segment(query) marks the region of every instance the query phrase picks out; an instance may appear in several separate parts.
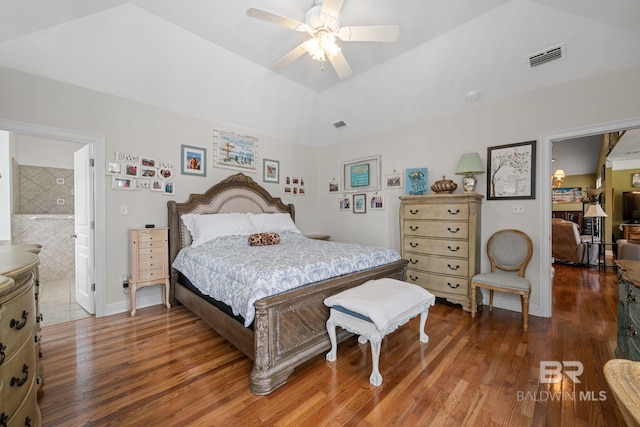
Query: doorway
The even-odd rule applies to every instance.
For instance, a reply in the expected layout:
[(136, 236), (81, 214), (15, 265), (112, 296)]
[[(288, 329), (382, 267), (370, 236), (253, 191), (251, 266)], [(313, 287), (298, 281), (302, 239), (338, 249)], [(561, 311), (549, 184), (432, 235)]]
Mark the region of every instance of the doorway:
[(106, 251), (105, 176), (104, 172), (105, 158), (105, 140), (103, 136), (83, 132), (9, 120), (0, 119), (0, 129), (19, 134), (30, 135), (48, 139), (73, 142), (88, 145), (92, 148), (94, 161), (93, 172), (95, 178), (94, 187), (94, 238), (92, 243), (93, 249), (92, 263), (96, 271), (93, 275), (92, 286), (95, 298), (95, 313), (97, 318), (106, 315)]
[(547, 241), (541, 241), (540, 256), (540, 310), (539, 315), (545, 317), (551, 317), (552, 303), (551, 287), (553, 278), (552, 273), (551, 238), (552, 190), (546, 178), (552, 176), (552, 143), (565, 140), (625, 130), (640, 128), (640, 116), (628, 119), (615, 121), (562, 131), (544, 134), (540, 136), (541, 146), (541, 193), (540, 236), (549, 236)]

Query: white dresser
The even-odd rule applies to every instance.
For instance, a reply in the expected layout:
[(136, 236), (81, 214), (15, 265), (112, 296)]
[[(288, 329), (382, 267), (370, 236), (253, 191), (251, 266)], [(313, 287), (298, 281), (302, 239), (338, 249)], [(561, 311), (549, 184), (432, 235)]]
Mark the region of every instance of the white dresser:
[[(441, 194), (417, 196), (401, 196), (400, 216), (401, 256), (409, 261), (406, 281), (423, 287), (438, 297), (445, 298), (452, 303), (461, 304), (464, 310), (471, 311), (470, 279), (480, 271), (480, 251), (481, 205), (483, 196), (476, 193), (464, 193), (460, 194)], [(477, 289), (477, 304), (482, 306), (482, 293)]]
[(40, 335), (39, 316), (36, 289), (38, 258), (36, 254), (39, 250), (39, 246), (22, 245), (18, 246), (0, 246), (0, 426), (41, 426), (41, 414), (37, 402), (37, 393), (41, 383), (42, 368), (40, 362)]

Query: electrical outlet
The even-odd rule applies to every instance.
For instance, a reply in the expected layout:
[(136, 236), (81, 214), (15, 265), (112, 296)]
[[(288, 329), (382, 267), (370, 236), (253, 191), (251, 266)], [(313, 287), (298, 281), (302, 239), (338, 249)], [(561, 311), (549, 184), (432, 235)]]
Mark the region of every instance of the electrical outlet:
[(123, 280), (122, 284), (123, 288), (128, 288), (129, 286), (129, 281), (127, 280)]

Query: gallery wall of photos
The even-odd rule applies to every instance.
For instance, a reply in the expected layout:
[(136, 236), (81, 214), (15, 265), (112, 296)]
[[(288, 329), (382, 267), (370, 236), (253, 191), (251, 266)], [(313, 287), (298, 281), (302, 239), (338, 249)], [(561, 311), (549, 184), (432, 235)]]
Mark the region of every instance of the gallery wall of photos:
[(111, 185), (112, 189), (117, 190), (131, 191), (138, 190), (147, 190), (159, 192), (168, 195), (175, 195), (174, 168), (171, 163), (162, 161), (154, 157), (132, 154), (116, 152), (114, 156), (113, 160), (108, 160), (106, 166), (106, 174), (112, 177)]

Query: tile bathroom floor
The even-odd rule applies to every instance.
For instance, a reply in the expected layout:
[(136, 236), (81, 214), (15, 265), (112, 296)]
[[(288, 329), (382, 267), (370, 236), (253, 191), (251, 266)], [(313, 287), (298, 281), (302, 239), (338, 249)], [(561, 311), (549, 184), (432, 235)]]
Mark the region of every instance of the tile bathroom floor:
[(72, 277), (67, 279), (55, 280), (40, 280), (40, 311), (44, 317), (40, 326), (48, 326), (89, 317), (91, 317), (75, 300), (75, 279)]

